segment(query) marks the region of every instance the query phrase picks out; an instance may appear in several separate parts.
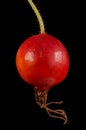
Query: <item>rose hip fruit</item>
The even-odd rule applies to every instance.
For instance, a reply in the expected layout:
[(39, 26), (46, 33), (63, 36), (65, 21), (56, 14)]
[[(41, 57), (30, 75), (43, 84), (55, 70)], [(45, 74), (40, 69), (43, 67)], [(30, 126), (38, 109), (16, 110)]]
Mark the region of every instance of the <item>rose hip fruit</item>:
[(40, 90), (48, 90), (55, 85), (63, 81), (65, 78), (68, 72), (69, 66), (69, 57), (66, 49), (60, 41), (54, 37), (50, 35), (46, 34), (38, 34), (30, 37), (25, 40), (20, 47), (17, 52), (16, 59), (16, 66), (19, 73), (23, 80), (32, 85), (37, 89)]

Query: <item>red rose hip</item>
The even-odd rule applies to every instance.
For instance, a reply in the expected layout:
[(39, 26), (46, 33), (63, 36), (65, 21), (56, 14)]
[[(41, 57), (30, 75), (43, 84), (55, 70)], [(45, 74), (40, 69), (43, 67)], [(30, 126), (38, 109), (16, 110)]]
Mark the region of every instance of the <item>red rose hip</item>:
[(34, 86), (35, 94), (35, 98), (37, 103), (41, 108), (45, 108), (49, 116), (56, 118), (58, 118), (64, 120), (64, 124), (66, 124), (68, 119), (67, 120), (67, 116), (64, 110), (60, 109), (54, 110), (50, 108), (49, 109), (49, 105), (56, 104), (60, 104), (63, 102), (51, 102), (47, 103), (47, 98), (49, 89), (55, 85), (63, 81), (67, 75), (69, 67), (69, 57), (66, 49), (60, 41), (54, 37), (45, 33), (44, 23), (40, 14), (32, 0), (28, 0), (28, 1), (35, 13), (38, 19), (40, 27), (40, 34), (34, 35), (26, 39), (21, 45), (17, 52), (16, 57), (16, 66), (19, 73), (23, 80), (30, 84)]
[(69, 59), (68, 54), (65, 47), (63, 45), (60, 41), (52, 36), (51, 36), (47, 34), (39, 34), (30, 37), (24, 41), (22, 45), (20, 47), (17, 53), (16, 58), (16, 64), (18, 71), (20, 75), (27, 83), (31, 84), (39, 90), (47, 90), (51, 87), (63, 81), (66, 76), (68, 72), (69, 64)]

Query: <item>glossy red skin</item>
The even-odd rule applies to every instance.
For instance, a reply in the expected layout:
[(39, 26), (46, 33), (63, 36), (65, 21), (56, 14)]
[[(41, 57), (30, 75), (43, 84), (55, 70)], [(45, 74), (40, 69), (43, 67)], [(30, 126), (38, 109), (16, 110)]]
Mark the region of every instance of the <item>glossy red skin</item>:
[(39, 90), (48, 90), (55, 85), (63, 81), (65, 78), (68, 72), (69, 66), (69, 57), (66, 49), (60, 41), (54, 37), (50, 35), (46, 34), (40, 34), (29, 37), (25, 40), (18, 50), (16, 57), (16, 66), (20, 75), (21, 76), (23, 80), (37, 88)]

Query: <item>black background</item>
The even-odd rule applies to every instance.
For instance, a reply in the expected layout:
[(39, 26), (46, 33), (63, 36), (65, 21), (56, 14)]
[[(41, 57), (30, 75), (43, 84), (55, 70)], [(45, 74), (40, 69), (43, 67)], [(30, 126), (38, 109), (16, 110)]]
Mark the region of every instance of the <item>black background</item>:
[(2, 120), (4, 123), (3, 127), (12, 128), (10, 129), (16, 128), (20, 129), (22, 128), (25, 130), (30, 129), (34, 129), (34, 128), (39, 130), (41, 129), (62, 130), (78, 129), (82, 129), (81, 121), (82, 119), (81, 117), (82, 115), (80, 106), (82, 106), (81, 93), (81, 78), (82, 80), (81, 73), (81, 41), (80, 37), (81, 37), (83, 31), (82, 30), (84, 25), (83, 20), (84, 22), (83, 16), (84, 8), (81, 2), (76, 3), (72, 1), (67, 2), (69, 1), (41, 0), (34, 0), (34, 1), (39, 9), (44, 21), (46, 30), (47, 33), (52, 35), (59, 39), (64, 45), (67, 49), (69, 54), (70, 60), (70, 65), (69, 72), (65, 80), (61, 83), (54, 87), (50, 89), (48, 97), (48, 101), (58, 101), (63, 100), (64, 104), (58, 107), (65, 109), (66, 112), (68, 116), (69, 122), (69, 123), (64, 126), (61, 124), (64, 123), (60, 120), (51, 118), (47, 115), (46, 111), (39, 108), (35, 102), (33, 86), (29, 85), (22, 80), (19, 75), (16, 69), (15, 62), (16, 53), (18, 49), (21, 44), (26, 38), (39, 33), (39, 27), (38, 22), (35, 15), (27, 1), (28, 0), (16, 0), (14, 1), (6, 1), (8, 2), (2, 4), (3, 8), (2, 11), (3, 13), (2, 24), (2, 34), (4, 34), (3, 40), (1, 48), (1, 52), (2, 56), (1, 58), (3, 62), (2, 67), (4, 67), (2, 75), (3, 80), (2, 81), (3, 95), (2, 93), (3, 113), (2, 111), (3, 116)]

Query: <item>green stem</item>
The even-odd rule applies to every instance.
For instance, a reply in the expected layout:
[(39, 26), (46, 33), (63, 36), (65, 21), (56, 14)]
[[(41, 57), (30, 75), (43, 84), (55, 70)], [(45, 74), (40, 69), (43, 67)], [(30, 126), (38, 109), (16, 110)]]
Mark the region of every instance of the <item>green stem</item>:
[(40, 34), (45, 33), (44, 23), (39, 11), (38, 10), (36, 6), (33, 2), (32, 0), (28, 0), (28, 1), (34, 12), (37, 17), (39, 23), (40, 29), (40, 33), (42, 33)]

